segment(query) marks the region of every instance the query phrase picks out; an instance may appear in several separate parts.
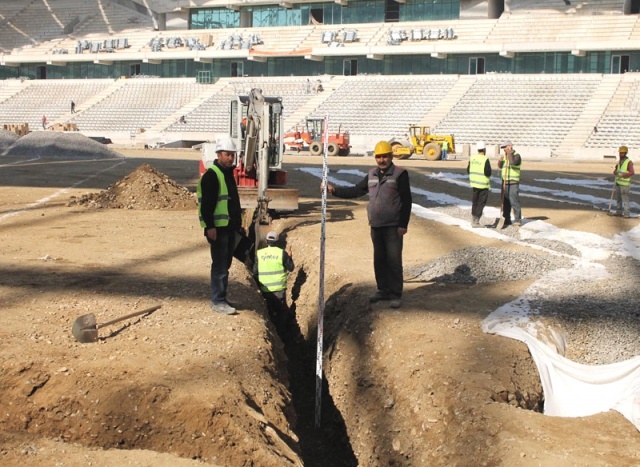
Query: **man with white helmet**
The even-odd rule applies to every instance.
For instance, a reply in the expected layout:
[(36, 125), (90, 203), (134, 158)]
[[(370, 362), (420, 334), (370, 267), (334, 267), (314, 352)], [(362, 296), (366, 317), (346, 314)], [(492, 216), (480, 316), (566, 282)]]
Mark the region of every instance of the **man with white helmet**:
[(392, 146), (386, 141), (380, 141), (375, 145), (374, 154), (376, 164), (360, 182), (351, 187), (340, 187), (327, 183), (327, 191), (337, 197), (348, 199), (360, 197), (368, 193), (369, 199), (367, 210), (374, 253), (374, 271), (378, 291), (369, 297), (369, 302), (389, 301), (390, 308), (400, 308), (403, 289), (403, 266), (402, 261), (403, 237), (407, 232), (412, 206), (412, 200), (408, 171), (393, 164)]
[(232, 315), (237, 313), (235, 308), (230, 305), (227, 300), (227, 293), (229, 270), (233, 257), (236, 233), (242, 229), (242, 218), (240, 201), (236, 182), (233, 171), (237, 149), (234, 142), (231, 138), (223, 138), (218, 141), (216, 148), (217, 158), (201, 177), (198, 184), (198, 195), (200, 224), (204, 229), (204, 235), (210, 245), (211, 261), (211, 282), (212, 300), (211, 304), (213, 311), (223, 314)]
[(478, 141), (476, 145), (477, 153), (470, 157), (467, 169), (471, 186), (473, 191), (472, 198), (472, 219), (471, 224), (473, 228), (481, 227), (480, 220), (487, 202), (490, 189), (491, 166), (488, 158), (486, 155), (486, 146), (484, 141)]

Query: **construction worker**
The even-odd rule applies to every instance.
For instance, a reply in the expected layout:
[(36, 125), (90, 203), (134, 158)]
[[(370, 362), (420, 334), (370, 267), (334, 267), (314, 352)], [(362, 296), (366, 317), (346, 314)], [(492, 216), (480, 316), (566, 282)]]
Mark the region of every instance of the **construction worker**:
[(521, 212), (521, 207), (519, 199), (519, 186), (522, 161), (521, 156), (513, 149), (513, 145), (511, 141), (504, 141), (500, 147), (505, 150), (498, 162), (498, 167), (501, 169), (503, 197), (503, 214), (505, 221), (504, 226), (511, 225), (511, 211), (513, 208), (514, 218), (513, 225), (520, 226), (522, 221)]
[(442, 160), (444, 161), (448, 160), (448, 154), (449, 144), (447, 140), (444, 140), (442, 143)]
[(198, 184), (199, 217), (201, 225), (204, 229), (204, 234), (210, 246), (211, 260), (211, 283), (212, 299), (211, 304), (213, 311), (223, 314), (232, 315), (237, 313), (235, 308), (228, 303), (227, 298), (228, 277), (235, 247), (236, 233), (242, 231), (241, 208), (237, 185), (234, 177), (233, 170), (237, 150), (235, 144), (231, 138), (222, 138), (216, 145), (217, 158), (201, 177)]
[(477, 153), (469, 158), (469, 162), (467, 167), (467, 171), (472, 189), (472, 219), (471, 224), (473, 228), (481, 227), (480, 220), (487, 202), (490, 189), (490, 178), (492, 171), (489, 159), (486, 155), (486, 146), (484, 141), (478, 141), (476, 146)]
[(616, 212), (612, 214), (609, 210), (609, 215), (623, 216), (626, 218), (630, 218), (630, 201), (629, 197), (631, 178), (635, 173), (632, 161), (627, 157), (628, 151), (628, 147), (623, 145), (619, 147), (618, 151), (619, 155), (619, 161), (614, 169), (615, 181), (614, 191), (616, 196)]
[(351, 187), (338, 187), (327, 183), (327, 191), (337, 197), (348, 199), (360, 197), (368, 193), (369, 199), (367, 210), (374, 253), (374, 269), (377, 288), (377, 292), (369, 297), (369, 302), (389, 301), (390, 308), (400, 308), (403, 289), (403, 268), (402, 261), (403, 237), (406, 233), (411, 212), (412, 200), (408, 171), (393, 164), (392, 146), (386, 141), (380, 141), (375, 145), (374, 154), (376, 164), (360, 182)]
[(269, 231), (265, 238), (267, 246), (257, 250), (253, 270), (263, 296), (267, 302), (269, 313), (273, 322), (282, 337), (288, 335), (291, 316), (286, 300), (287, 274), (295, 269), (290, 246), (285, 249), (278, 246), (279, 236), (277, 232)]

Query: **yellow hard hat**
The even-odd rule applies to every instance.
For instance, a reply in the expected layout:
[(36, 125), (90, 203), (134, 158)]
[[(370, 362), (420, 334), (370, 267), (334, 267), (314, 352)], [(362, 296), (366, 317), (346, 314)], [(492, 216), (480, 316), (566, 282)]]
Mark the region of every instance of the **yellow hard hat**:
[(618, 150), (619, 153), (628, 153), (628, 149), (627, 146), (620, 146)]
[(376, 145), (374, 149), (374, 155), (382, 155), (391, 154), (393, 151), (391, 145), (386, 141), (381, 141), (376, 144)]

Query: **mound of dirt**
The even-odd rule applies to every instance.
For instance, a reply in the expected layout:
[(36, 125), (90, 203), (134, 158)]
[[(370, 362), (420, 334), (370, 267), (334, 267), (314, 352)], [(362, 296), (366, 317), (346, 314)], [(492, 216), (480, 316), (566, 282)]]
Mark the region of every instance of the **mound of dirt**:
[(67, 206), (80, 205), (92, 208), (105, 208), (151, 210), (157, 209), (168, 210), (191, 210), (197, 207), (196, 195), (174, 181), (164, 174), (156, 170), (148, 164), (143, 164), (131, 173), (101, 192), (84, 195), (79, 198), (72, 196)]
[(0, 128), (0, 154), (2, 154), (16, 142), (20, 138), (17, 134)]
[(15, 140), (5, 152), (7, 156), (35, 158), (33, 157), (63, 159), (64, 160), (87, 159), (105, 159), (118, 158), (122, 157), (120, 154), (89, 138), (79, 133), (67, 133), (48, 131), (39, 131), (30, 133)]

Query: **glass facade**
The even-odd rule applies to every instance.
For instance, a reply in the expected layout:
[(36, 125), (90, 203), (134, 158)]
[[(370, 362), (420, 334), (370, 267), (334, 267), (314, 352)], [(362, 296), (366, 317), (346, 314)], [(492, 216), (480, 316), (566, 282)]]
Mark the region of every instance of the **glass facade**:
[(346, 7), (333, 2), (326, 2), (295, 4), (290, 9), (278, 5), (248, 6), (236, 11), (225, 8), (199, 8), (190, 10), (189, 23), (191, 29), (214, 29), (240, 27), (241, 17), (250, 14), (251, 24), (241, 26), (254, 27), (271, 27), (294, 26), (314, 24), (349, 24), (397, 21), (444, 20), (459, 19), (460, 0), (438, 0), (427, 2), (420, 0), (409, 0), (403, 4), (386, 0), (350, 0)]
[(190, 11), (189, 22), (189, 29), (214, 29), (240, 27), (240, 19), (239, 12), (224, 8), (195, 9)]
[(433, 20), (447, 20), (458, 19), (460, 15), (460, 0), (449, 1), (445, 0), (437, 2), (428, 2), (417, 0), (408, 0), (405, 5), (400, 4), (400, 21)]

